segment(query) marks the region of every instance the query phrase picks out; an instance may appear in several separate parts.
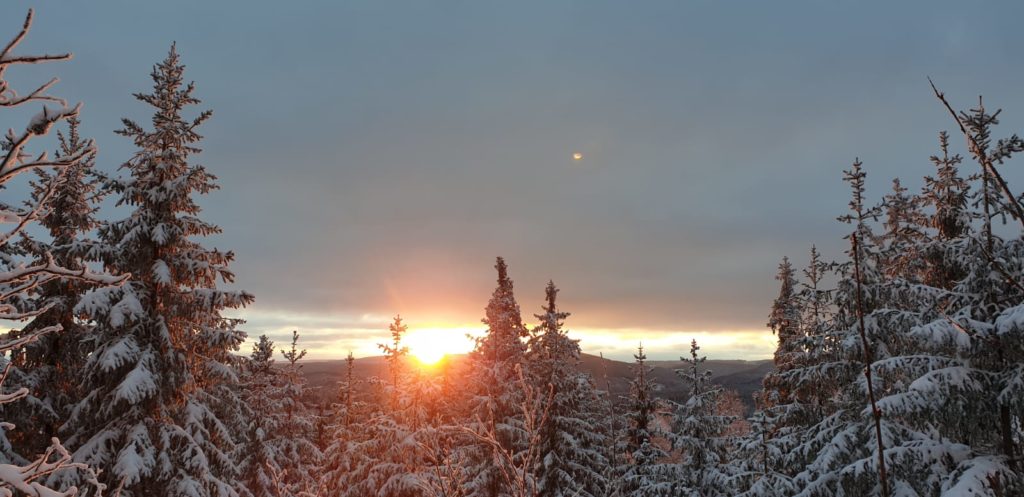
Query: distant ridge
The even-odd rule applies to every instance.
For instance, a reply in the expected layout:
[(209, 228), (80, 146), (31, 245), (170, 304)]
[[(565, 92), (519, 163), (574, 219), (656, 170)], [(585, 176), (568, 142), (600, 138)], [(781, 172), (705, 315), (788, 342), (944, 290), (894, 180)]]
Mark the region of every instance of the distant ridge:
[[(749, 411), (753, 407), (752, 394), (760, 389), (763, 377), (772, 370), (772, 360), (753, 361), (739, 360), (709, 360), (703, 364), (713, 372), (713, 381), (726, 389), (737, 391)], [(608, 359), (589, 354), (581, 354), (581, 370), (591, 375), (600, 390), (604, 390), (606, 386), (605, 375), (613, 395), (625, 395), (629, 389), (629, 382), (632, 378), (632, 363)], [(337, 383), (344, 378), (346, 367), (345, 360), (317, 360), (304, 362), (303, 371), (311, 388), (318, 389), (320, 398), (331, 399), (337, 395)], [(683, 368), (687, 365), (681, 361), (648, 361), (649, 366), (653, 368), (652, 375), (660, 387), (656, 393), (661, 397), (673, 400), (684, 400), (687, 396), (687, 390), (682, 379), (675, 374), (674, 370)], [(355, 359), (354, 372), (357, 377), (363, 379), (375, 376), (384, 377), (386, 364), (380, 355)], [(446, 358), (454, 368), (464, 359), (465, 355), (457, 355)]]

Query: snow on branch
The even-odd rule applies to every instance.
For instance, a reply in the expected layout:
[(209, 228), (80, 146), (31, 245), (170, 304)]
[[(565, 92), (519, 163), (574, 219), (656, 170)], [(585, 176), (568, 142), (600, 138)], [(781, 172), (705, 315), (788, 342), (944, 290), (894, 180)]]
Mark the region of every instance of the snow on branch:
[[(71, 59), (71, 54), (28, 56), (12, 55), (13, 51), (30, 32), (34, 13), (30, 9), (21, 30), (0, 52), (0, 107), (13, 107), (35, 101), (56, 102), (60, 107), (51, 107), (44, 104), (41, 110), (29, 120), (20, 134), (10, 129), (0, 142), (0, 187), (19, 174), (31, 170), (46, 168), (62, 169), (76, 164), (97, 151), (91, 139), (74, 153), (51, 158), (44, 152), (34, 156), (25, 150), (33, 138), (47, 135), (55, 124), (76, 117), (80, 109), (80, 103), (70, 108), (63, 99), (49, 95), (47, 91), (58, 81), (55, 77), (22, 97), (11, 87), (5, 78), (7, 67), (18, 64), (30, 64)], [(8, 260), (0, 272), (0, 318), (16, 320), (26, 319), (38, 314), (40, 310), (28, 311), (17, 309), (13, 302), (19, 296), (55, 279), (78, 280), (100, 285), (116, 285), (124, 282), (128, 275), (116, 276), (92, 272), (86, 268), (75, 270), (62, 267), (54, 262), (52, 257), (46, 255), (43, 261), (31, 263)], [(55, 183), (62, 178), (60, 174), (50, 177), (45, 183), (43, 193), (33, 202), (28, 202), (23, 210), (0, 205), (0, 223), (14, 225), (11, 229), (0, 232), (0, 247), (5, 247), (32, 222), (46, 214), (52, 197)]]
[[(74, 165), (96, 150), (91, 140), (76, 153), (51, 159), (43, 152), (34, 157), (24, 149), (33, 138), (48, 134), (55, 124), (77, 116), (81, 105), (69, 107), (64, 100), (47, 93), (58, 80), (54, 78), (24, 95), (18, 95), (5, 78), (6, 70), (13, 65), (38, 63), (71, 59), (71, 54), (27, 56), (11, 54), (27, 35), (32, 25), (33, 11), (29, 10), (24, 23), (18, 34), (0, 50), (0, 108), (10, 108), (37, 101), (58, 103), (59, 107), (45, 106), (16, 134), (12, 128), (0, 141), (0, 187), (22, 172), (43, 168), (63, 168)], [(100, 285), (118, 285), (129, 276), (96, 273), (86, 268), (70, 269), (55, 263), (52, 255), (46, 252), (40, 260), (29, 262), (5, 256), (0, 267), (0, 319), (24, 320), (45, 312), (50, 306), (30, 310), (20, 309), (19, 298), (45, 283), (58, 280), (78, 280)], [(0, 497), (23, 495), (38, 497), (70, 497), (78, 494), (78, 488), (74, 487), (58, 490), (48, 487), (44, 480), (58, 471), (75, 471), (82, 475), (81, 481), (92, 487), (94, 496), (101, 496), (105, 486), (98, 481), (98, 472), (84, 464), (72, 462), (71, 455), (58, 439), (52, 438), (45, 452), (27, 464), (0, 464)], [(0, 250), (7, 248), (12, 239), (47, 211), (54, 189), (54, 183), (62, 178), (60, 174), (50, 176), (36, 202), (26, 202), (26, 208), (20, 210), (0, 204), (0, 222), (15, 225), (12, 230), (0, 232)], [(0, 355), (5, 355), (34, 341), (44, 334), (61, 331), (61, 325), (50, 325), (18, 337), (0, 341)], [(13, 363), (8, 362), (0, 378), (0, 405), (18, 401), (28, 394), (26, 387), (4, 393), (3, 386)], [(0, 426), (6, 431), (15, 428), (11, 423), (0, 422)]]
[[(0, 464), (0, 497), (11, 497), (16, 494), (37, 497), (70, 497), (78, 494), (78, 489), (73, 487), (60, 491), (49, 488), (40, 481), (55, 472), (69, 470), (79, 471), (85, 474), (84, 481), (94, 488), (94, 496), (101, 497), (105, 486), (98, 481), (98, 472), (85, 464), (73, 462), (70, 454), (57, 438), (52, 438), (50, 445), (42, 455), (25, 465), (7, 464)], [(0, 354), (4, 354), (33, 342), (46, 333), (60, 330), (60, 325), (40, 329), (19, 338), (0, 341)], [(18, 401), (29, 393), (25, 387), (12, 392), (3, 393), (2, 388), (13, 363), (8, 363), (0, 377), (0, 405)], [(6, 431), (15, 427), (9, 423), (1, 423)]]
[[(1008, 205), (1011, 209), (1010, 214), (1024, 226), (1024, 211), (1017, 199), (1012, 193), (1004, 179), (995, 168), (993, 159), (978, 142), (974, 135), (968, 130), (960, 116), (956, 112), (946, 98), (944, 93), (938, 90), (933, 81), (929, 77), (929, 82), (935, 95), (942, 103), (956, 122), (960, 130), (967, 140), (969, 149), (983, 168), (993, 177), (1006, 199)], [(1000, 162), (1010, 153), (999, 151), (998, 161)], [(1001, 142), (1000, 150), (1006, 146)]]

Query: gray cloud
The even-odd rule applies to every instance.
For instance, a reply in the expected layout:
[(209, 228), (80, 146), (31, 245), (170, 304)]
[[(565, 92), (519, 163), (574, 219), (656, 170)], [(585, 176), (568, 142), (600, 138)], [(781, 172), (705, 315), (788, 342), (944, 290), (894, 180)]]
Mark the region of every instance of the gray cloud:
[[(410, 4), (400, 8), (375, 2), (250, 3), (188, 1), (169, 4), (47, 4), (39, 7), (36, 33), (27, 48), (76, 51), (75, 61), (31, 74), (61, 73), (60, 94), (85, 101), (85, 130), (100, 140), (102, 167), (110, 172), (131, 153), (128, 142), (111, 134), (121, 116), (145, 117), (129, 93), (148, 89), (147, 71), (175, 39), (206, 106), (214, 108), (201, 161), (220, 177), (224, 189), (203, 200), (208, 218), (226, 229), (210, 243), (237, 252), (238, 285), (257, 294), (256, 312), (296, 315), (387, 316), (400, 312), (414, 320), (477, 323), (493, 285), (493, 256), (508, 257), (525, 315), (538, 311), (545, 281), (554, 278), (577, 327), (664, 330), (761, 330), (775, 288), (774, 267), (783, 254), (802, 262), (811, 242), (833, 257), (841, 252), (843, 228), (833, 221), (847, 203), (840, 172), (858, 155), (865, 161), (875, 199), (898, 174), (914, 187), (929, 170), (937, 132), (951, 125), (930, 94), (924, 77), (931, 74), (962, 107), (980, 93), (1006, 109), (1005, 130), (1024, 124), (1023, 68), (1015, 63), (1024, 36), (1014, 23), (1023, 8), (1013, 1), (987, 5), (985, 11), (957, 2), (929, 8), (889, 3), (752, 2), (744, 7), (708, 2), (620, 3)], [(374, 327), (357, 318), (304, 323), (320, 346), (332, 339), (355, 341)], [(294, 324), (292, 318), (254, 320), (252, 324), (274, 330)], [(577, 149), (587, 156), (580, 164), (568, 159)], [(11, 17), (0, 28), (11, 33), (18, 20)]]

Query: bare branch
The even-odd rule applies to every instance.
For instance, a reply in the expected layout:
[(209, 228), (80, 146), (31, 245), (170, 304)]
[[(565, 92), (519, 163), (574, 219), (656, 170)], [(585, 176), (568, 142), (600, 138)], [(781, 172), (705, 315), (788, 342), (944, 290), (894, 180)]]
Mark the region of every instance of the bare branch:
[(0, 68), (8, 64), (27, 64), (52, 61), (70, 60), (73, 56), (69, 53), (54, 55), (28, 56), (20, 56), (16, 57), (11, 55), (11, 51), (25, 38), (30, 30), (34, 15), (34, 9), (29, 9), (22, 27), (18, 34), (0, 51)]
[(967, 129), (963, 122), (945, 97), (944, 93), (939, 91), (932, 80), (927, 78), (935, 95), (941, 101), (958, 125), (962, 133), (968, 141), (968, 147), (979, 163), (985, 169), (993, 176), (1011, 208), (1011, 215), (1021, 223), (1024, 228), (1024, 210), (1016, 198), (1009, 189), (1006, 182), (996, 169), (991, 158), (985, 152), (973, 136)]

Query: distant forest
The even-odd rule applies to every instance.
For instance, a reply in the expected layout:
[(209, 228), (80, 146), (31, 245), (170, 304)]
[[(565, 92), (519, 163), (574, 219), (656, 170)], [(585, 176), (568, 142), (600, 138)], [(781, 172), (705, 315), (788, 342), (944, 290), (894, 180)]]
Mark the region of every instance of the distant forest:
[[(784, 257), (778, 268), (779, 295), (765, 306), (768, 326), (779, 339), (772, 363), (755, 392), (717, 383), (696, 340), (674, 369), (679, 388), (664, 389), (641, 348), (616, 389), (601, 360), (583, 369), (580, 344), (566, 333), (570, 314), (560, 307), (555, 283), (544, 288), (545, 305), (522, 316), (507, 263), (496, 258), (496, 286), (484, 309), (485, 332), (468, 355), (433, 369), (411, 364), (403, 339), (407, 327), (398, 316), (389, 327), (391, 339), (379, 346), (384, 363), (373, 376), (357, 374), (352, 355), (327, 396), (311, 395), (299, 332), (282, 348), (263, 335), (245, 352), (242, 323), (222, 313), (252, 304), (253, 294), (219, 288), (233, 281), (233, 252), (207, 248), (201, 241), (221, 229), (203, 220), (197, 199), (221, 189), (213, 170), (198, 164), (201, 125), (209, 118), (174, 46), (152, 69), (152, 89), (133, 97), (147, 109), (145, 122), (125, 118), (117, 133), (135, 146), (119, 168), (99, 168), (95, 141), (79, 135), (80, 108), (54, 95), (56, 79), (21, 90), (8, 80), (8, 69), (67, 60), (71, 54), (19, 55), (18, 48), (33, 26), (31, 11), (19, 33), (0, 49), (0, 108), (8, 131), (0, 141), (0, 221), (0, 318), (19, 325), (1, 340), (0, 496), (378, 497), (819, 496), (1022, 496), (1024, 490), (1024, 200), (999, 172), (1015, 154), (1024, 152), (1024, 139), (997, 133), (999, 115), (980, 100), (961, 112), (933, 85), (937, 104), (948, 110), (951, 134), (941, 131), (921, 186), (911, 189), (895, 178), (891, 190), (872, 201), (865, 190), (866, 168), (856, 159), (843, 175), (850, 188), (849, 211), (837, 219), (848, 228), (848, 251), (829, 261), (811, 245), (800, 269)], [(31, 184), (25, 198), (11, 199), (15, 180)], [(98, 207), (105, 198), (118, 206), (119, 218)]]

